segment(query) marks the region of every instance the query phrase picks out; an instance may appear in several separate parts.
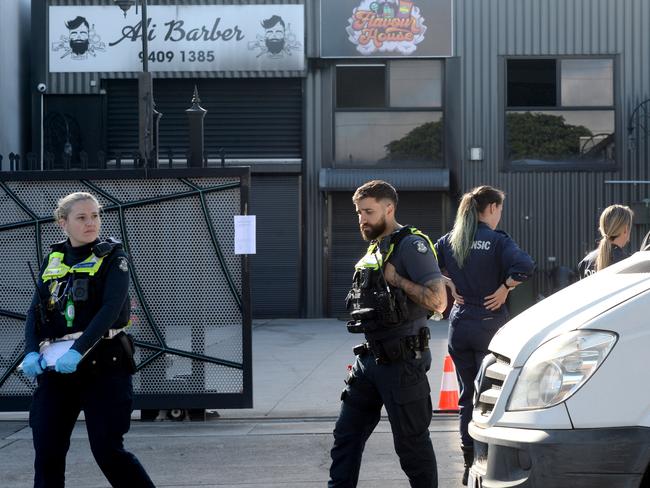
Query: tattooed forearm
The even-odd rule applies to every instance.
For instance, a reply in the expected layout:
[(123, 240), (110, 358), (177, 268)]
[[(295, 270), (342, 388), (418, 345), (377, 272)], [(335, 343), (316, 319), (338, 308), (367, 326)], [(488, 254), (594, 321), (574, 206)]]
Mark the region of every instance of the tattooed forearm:
[(443, 312), (446, 308), (447, 304), (447, 296), (444, 283), (442, 278), (432, 280), (422, 285), (420, 285), (400, 276), (396, 281), (396, 286), (404, 290), (410, 299), (427, 309), (433, 311)]

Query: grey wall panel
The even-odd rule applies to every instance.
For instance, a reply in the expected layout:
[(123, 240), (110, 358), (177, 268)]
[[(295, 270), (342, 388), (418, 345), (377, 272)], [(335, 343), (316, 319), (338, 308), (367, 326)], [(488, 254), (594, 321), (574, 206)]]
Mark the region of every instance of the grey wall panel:
[(291, 318), (300, 316), (301, 291), (300, 250), (300, 206), (299, 177), (287, 175), (254, 175), (252, 179), (249, 214), (256, 215), (257, 231), (257, 253), (250, 257), (251, 275), (252, 312), (254, 318)]
[(303, 188), (302, 194), (303, 212), (302, 219), (304, 227), (304, 252), (303, 256), (304, 268), (304, 316), (309, 317), (322, 317), (324, 313), (324, 268), (323, 264), (324, 256), (324, 225), (325, 195), (319, 191), (319, 171), (322, 161), (323, 140), (322, 135), (323, 128), (322, 119), (324, 102), (321, 97), (323, 92), (323, 78), (321, 69), (309, 72), (304, 84), (304, 108), (305, 112), (304, 133)]
[[(610, 185), (607, 180), (649, 180), (647, 134), (630, 147), (627, 130), (629, 116), (637, 105), (650, 97), (650, 31), (646, 28), (650, 14), (650, 1), (639, 0), (456, 0), (455, 36), (456, 54), (461, 60), (461, 100), (458, 107), (463, 111), (464, 146), (458, 149), (464, 156), (460, 180), (462, 192), (480, 184), (492, 184), (505, 190), (508, 195), (502, 225), (536, 260), (541, 271), (546, 272), (552, 267), (547, 258), (553, 255), (561, 265), (574, 266), (587, 249), (595, 247), (597, 217), (602, 209), (612, 203), (632, 204), (650, 196), (650, 184)], [(617, 122), (618, 170), (611, 172), (503, 172), (499, 155), (503, 140), (502, 114), (504, 95), (500, 70), (503, 56), (548, 56), (612, 55), (616, 58), (615, 95)], [(469, 147), (484, 147), (484, 162), (471, 162), (466, 159)], [(646, 228), (636, 224), (631, 245), (637, 248)], [(538, 292), (544, 287), (539, 274)]]
[(4, 68), (0, 81), (0, 148), (0, 155), (4, 156), (0, 166), (0, 170), (9, 170), (10, 164), (8, 156), (10, 152), (24, 154), (28, 144), (28, 129), (29, 111), (25, 110), (29, 102), (29, 92), (36, 89), (29, 82), (29, 57), (30, 35), (29, 0), (19, 0), (0, 3), (0, 16), (3, 20), (0, 32), (0, 59)]

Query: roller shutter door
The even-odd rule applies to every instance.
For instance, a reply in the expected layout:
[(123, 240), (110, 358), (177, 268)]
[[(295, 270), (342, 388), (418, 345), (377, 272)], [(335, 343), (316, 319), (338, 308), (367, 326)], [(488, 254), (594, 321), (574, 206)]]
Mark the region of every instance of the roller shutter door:
[[(198, 88), (202, 108), (208, 110), (204, 120), (205, 149), (211, 159), (217, 157), (221, 148), (225, 148), (225, 158), (302, 158), (302, 90), (301, 79), (295, 78), (274, 79), (154, 79), (154, 97), (157, 108), (161, 113), (159, 140), (162, 158), (170, 148), (177, 155), (185, 155), (188, 147), (188, 120), (185, 110), (190, 107), (194, 86)], [(138, 148), (138, 129), (137, 80), (107, 80), (107, 151), (133, 153)]]
[(300, 250), (299, 177), (292, 175), (253, 175), (252, 179), (250, 199), (250, 214), (256, 215), (257, 233), (257, 254), (250, 257), (251, 281), (252, 311), (254, 318), (287, 318), (298, 317), (300, 313)]
[[(361, 239), (357, 219), (351, 199), (353, 193), (345, 192), (330, 193), (330, 227), (331, 231), (329, 261), (328, 266), (328, 283), (327, 312), (330, 317), (347, 317), (344, 302), (347, 293), (350, 287), (355, 263), (364, 254), (368, 244)], [(442, 198), (446, 198), (446, 194), (439, 192), (409, 192), (401, 191), (399, 195), (399, 202), (397, 212), (397, 221), (403, 225), (412, 225), (418, 228), (430, 236), (434, 242), (442, 233)]]

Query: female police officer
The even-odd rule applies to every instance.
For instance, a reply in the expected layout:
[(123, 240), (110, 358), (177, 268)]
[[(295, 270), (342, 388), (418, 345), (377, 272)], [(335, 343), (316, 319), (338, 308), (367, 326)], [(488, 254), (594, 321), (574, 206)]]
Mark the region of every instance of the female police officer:
[(578, 265), (579, 275), (580, 279), (584, 278), (601, 270), (608, 266), (626, 258), (628, 255), (623, 249), (629, 241), (630, 237), (633, 216), (633, 212), (629, 207), (622, 205), (611, 205), (602, 212), (599, 221), (599, 231), (601, 235), (601, 239), (598, 248), (589, 253)]
[[(120, 329), (128, 325), (130, 312), (128, 294), (129, 274), (127, 257), (120, 243), (111, 239), (100, 241), (98, 237), (101, 222), (98, 202), (92, 194), (79, 192), (70, 194), (60, 200), (53, 216), (67, 236), (66, 240), (54, 245), (40, 272), (38, 287), (27, 316), (25, 337), (27, 353), (21, 366), (25, 374), (37, 378), (38, 385), (34, 393), (30, 415), (35, 451), (35, 487), (63, 487), (65, 482), (65, 462), (72, 430), (80, 411), (84, 411), (91, 450), (99, 466), (113, 487), (150, 487), (154, 485), (138, 460), (123, 448), (123, 435), (129, 430), (132, 399), (133, 352), (128, 337)], [(51, 367), (46, 361), (53, 349), (47, 350), (48, 345), (61, 347), (64, 339), (73, 345), (57, 359), (53, 354)]]
[(474, 380), (493, 336), (507, 320), (506, 299), (511, 290), (532, 275), (534, 264), (530, 256), (521, 250), (505, 232), (495, 230), (501, 218), (504, 196), (503, 192), (489, 186), (480, 186), (462, 196), (452, 231), (439, 239), (435, 245), (440, 269), (448, 275), (451, 281), (447, 282), (455, 299), (449, 318), (450, 322), (448, 348), (455, 365), (460, 382), (460, 422), (461, 444), (465, 462), (463, 484), (467, 484), (468, 471), (473, 461), (473, 441), (468, 432), (468, 426), (471, 419), (474, 390)]

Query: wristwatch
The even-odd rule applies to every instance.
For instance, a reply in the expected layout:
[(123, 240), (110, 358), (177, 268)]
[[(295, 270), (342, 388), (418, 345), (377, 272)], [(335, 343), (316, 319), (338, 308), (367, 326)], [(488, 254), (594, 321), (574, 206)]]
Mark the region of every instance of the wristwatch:
[(506, 281), (503, 282), (503, 284), (507, 290), (510, 290), (516, 287), (513, 285), (514, 286), (509, 286), (507, 283), (507, 278)]

